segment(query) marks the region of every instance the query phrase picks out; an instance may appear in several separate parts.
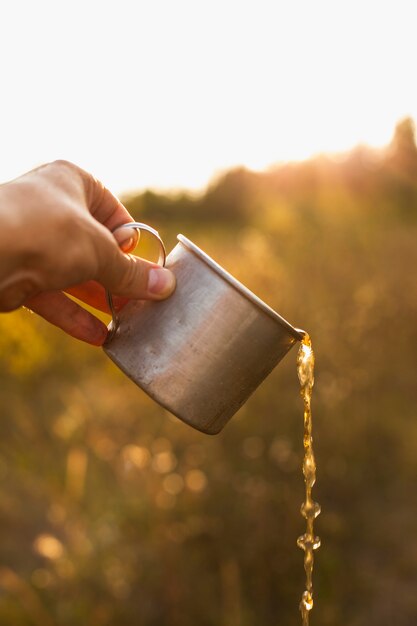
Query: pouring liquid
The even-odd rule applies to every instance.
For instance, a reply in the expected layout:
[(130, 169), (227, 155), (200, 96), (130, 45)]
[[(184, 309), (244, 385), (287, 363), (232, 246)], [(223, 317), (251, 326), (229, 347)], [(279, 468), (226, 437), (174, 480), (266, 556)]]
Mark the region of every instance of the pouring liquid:
[(303, 399), (304, 409), (304, 428), (303, 445), (304, 449), (303, 470), (305, 486), (305, 500), (302, 504), (300, 510), (302, 515), (306, 520), (306, 532), (297, 539), (297, 545), (304, 550), (304, 567), (306, 575), (306, 588), (302, 595), (300, 606), (302, 618), (302, 626), (309, 626), (309, 615), (313, 605), (313, 587), (312, 578), (314, 559), (313, 551), (320, 547), (320, 538), (314, 535), (314, 521), (321, 511), (320, 505), (312, 499), (312, 489), (316, 480), (316, 466), (313, 448), (311, 400), (314, 377), (314, 355), (311, 340), (308, 334), (305, 332), (297, 356), (297, 371), (301, 389), (300, 393)]

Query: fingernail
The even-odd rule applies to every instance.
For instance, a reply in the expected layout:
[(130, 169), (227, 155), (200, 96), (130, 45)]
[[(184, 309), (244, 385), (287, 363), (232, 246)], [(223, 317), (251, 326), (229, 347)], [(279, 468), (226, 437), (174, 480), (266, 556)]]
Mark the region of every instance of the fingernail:
[(164, 268), (153, 268), (149, 270), (148, 283), (148, 293), (161, 296), (167, 296), (174, 290), (175, 286), (175, 277), (173, 273), (169, 270)]

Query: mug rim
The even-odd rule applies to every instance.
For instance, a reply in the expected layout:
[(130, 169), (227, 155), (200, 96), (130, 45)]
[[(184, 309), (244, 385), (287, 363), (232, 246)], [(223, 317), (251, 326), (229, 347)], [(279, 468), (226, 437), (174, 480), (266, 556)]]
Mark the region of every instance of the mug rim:
[(293, 337), (299, 341), (303, 341), (303, 334), (296, 329), (286, 320), (249, 289), (234, 277), (215, 261), (206, 253), (184, 235), (178, 233), (177, 240), (203, 261), (207, 265), (217, 274), (234, 288), (242, 295), (266, 313), (275, 321), (284, 326)]

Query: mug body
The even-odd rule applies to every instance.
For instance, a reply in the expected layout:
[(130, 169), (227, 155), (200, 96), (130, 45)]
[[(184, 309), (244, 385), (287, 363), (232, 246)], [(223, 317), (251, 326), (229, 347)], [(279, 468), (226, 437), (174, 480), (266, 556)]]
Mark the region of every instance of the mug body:
[(109, 342), (104, 347), (106, 354), (138, 385), (162, 406), (188, 424), (208, 434), (218, 433), (233, 415), (302, 335), (286, 321), (216, 263), (186, 237), (178, 235), (179, 242), (167, 257), (166, 266), (174, 272), (177, 282), (176, 291), (165, 301), (130, 301), (119, 314), (119, 326)]

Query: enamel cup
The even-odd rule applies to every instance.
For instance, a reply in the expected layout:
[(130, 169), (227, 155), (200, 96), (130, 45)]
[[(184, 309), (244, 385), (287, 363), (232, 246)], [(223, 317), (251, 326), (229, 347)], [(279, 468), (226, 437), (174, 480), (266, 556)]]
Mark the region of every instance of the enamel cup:
[(303, 332), (296, 329), (183, 235), (177, 235), (178, 243), (165, 260), (165, 249), (157, 232), (149, 226), (135, 222), (118, 227), (150, 231), (159, 241), (161, 248), (160, 263), (174, 272), (177, 283), (176, 290), (168, 299), (161, 301), (131, 301), (116, 315), (110, 294), (108, 298), (113, 317), (104, 350), (120, 369), (158, 403), (186, 423), (203, 432), (210, 434), (217, 434), (296, 342), (302, 340)]

